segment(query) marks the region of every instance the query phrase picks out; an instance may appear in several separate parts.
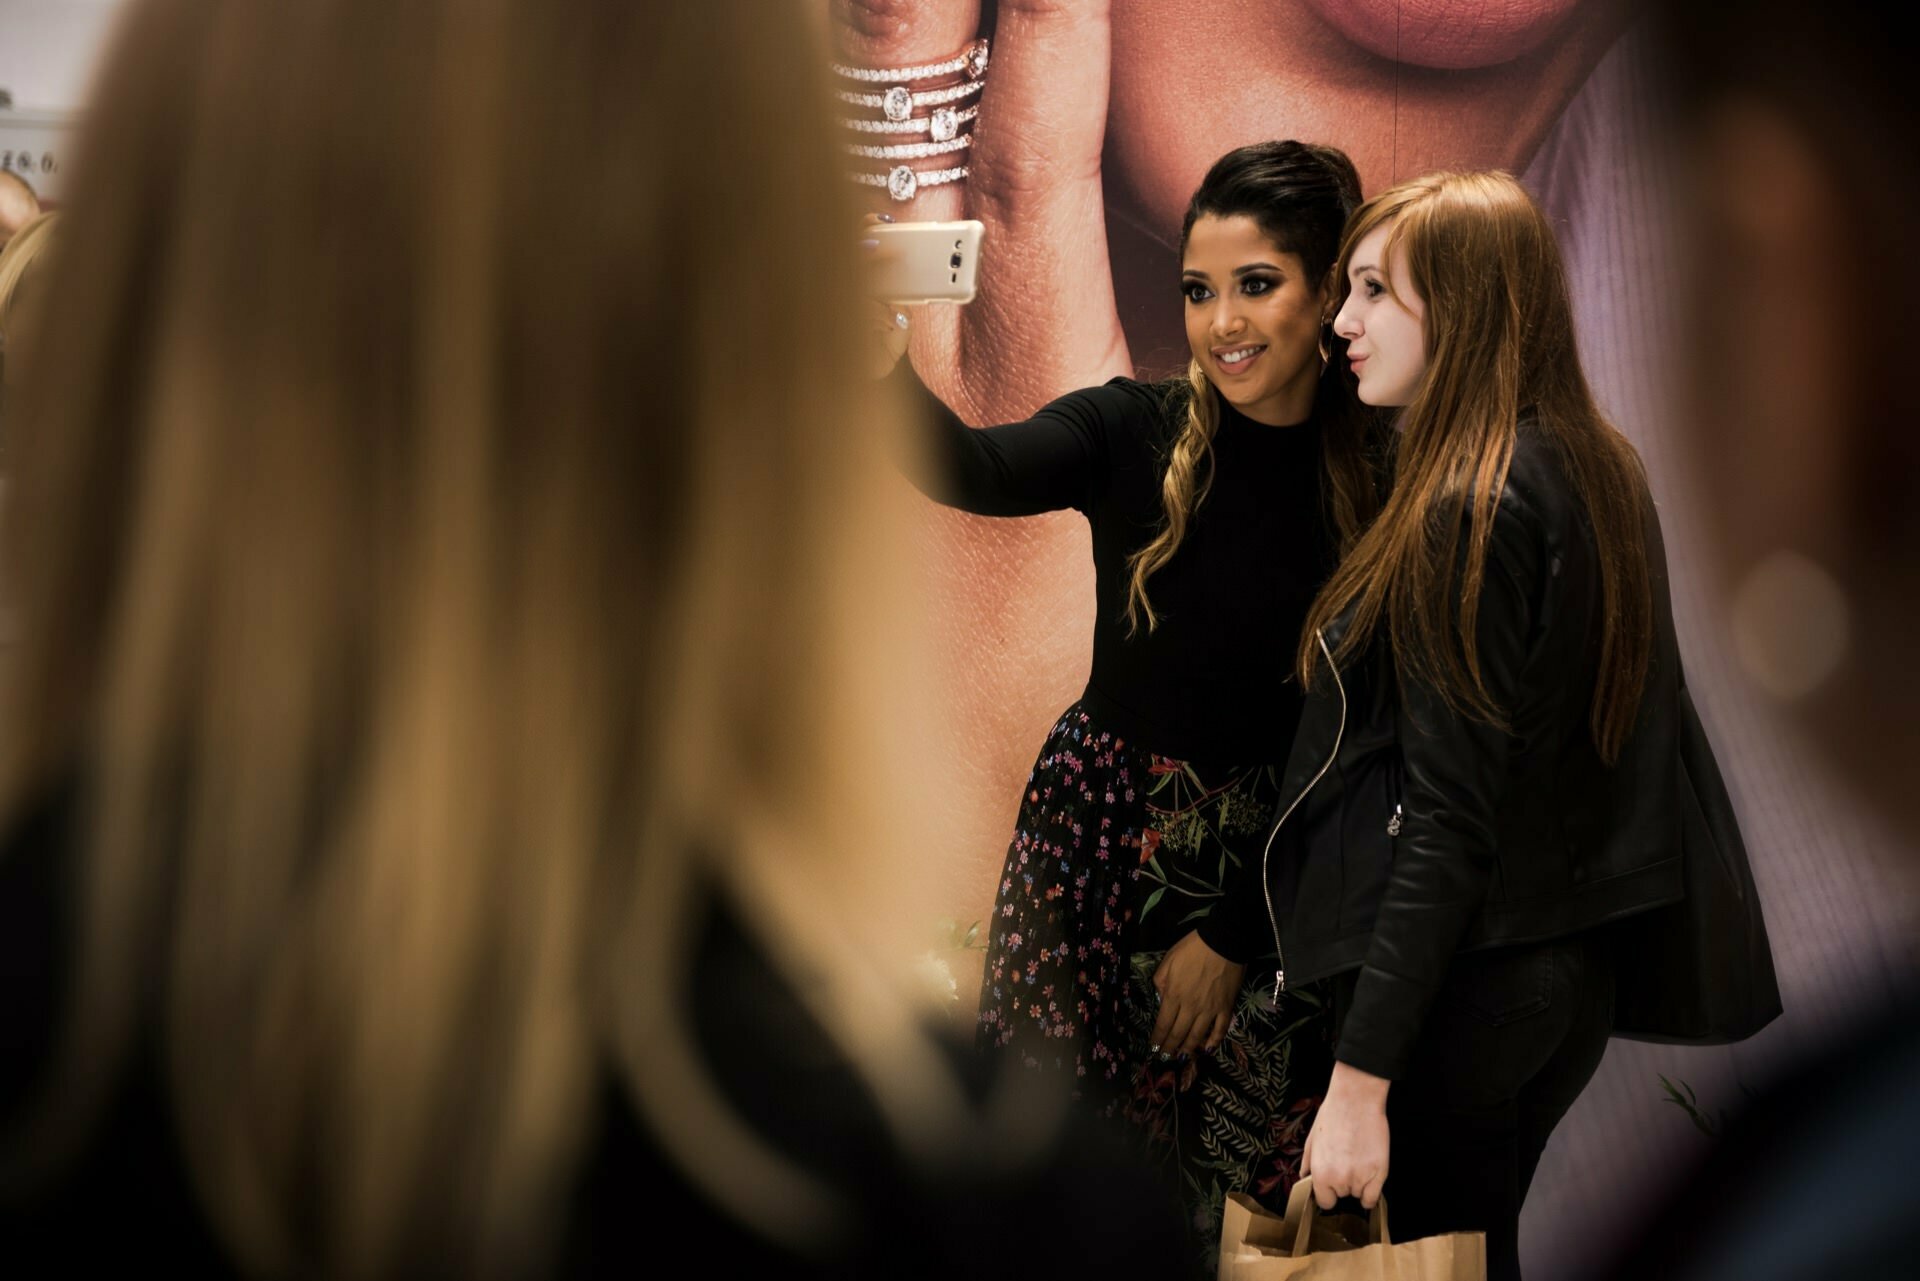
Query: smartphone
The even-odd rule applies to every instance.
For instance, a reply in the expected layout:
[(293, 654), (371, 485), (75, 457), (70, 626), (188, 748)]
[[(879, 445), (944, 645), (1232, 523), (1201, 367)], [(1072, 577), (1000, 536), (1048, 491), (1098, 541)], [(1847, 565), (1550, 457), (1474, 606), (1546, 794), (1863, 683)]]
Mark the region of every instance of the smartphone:
[(882, 302), (908, 304), (935, 302), (966, 303), (973, 300), (984, 225), (978, 220), (939, 222), (874, 223), (863, 229), (863, 235), (880, 242), (881, 249), (875, 254), (870, 292)]

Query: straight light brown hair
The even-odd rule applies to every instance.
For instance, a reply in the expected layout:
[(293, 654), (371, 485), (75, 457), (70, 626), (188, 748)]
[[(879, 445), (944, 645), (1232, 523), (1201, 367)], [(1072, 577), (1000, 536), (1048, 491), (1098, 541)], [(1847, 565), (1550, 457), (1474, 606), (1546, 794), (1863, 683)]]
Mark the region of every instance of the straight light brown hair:
[(804, 1246), (832, 1224), (831, 1198), (732, 1117), (694, 1053), (682, 1003), (701, 904), (727, 902), (866, 1076), (885, 1114), (901, 1126), (940, 1115), (942, 1074), (887, 966), (915, 800), (898, 762), (907, 758), (900, 512), (882, 410), (864, 392), (853, 213), (829, 132), (817, 29), (792, 6), (721, 0), (695, 6), (610, 0), (142, 0), (128, 10), (92, 106), (34, 363), (10, 421), (15, 469), (4, 582), (21, 624), (0, 732), (0, 807), (13, 816), (68, 779), (81, 782), (79, 983), (58, 1077), (64, 1102), (13, 1154), (71, 1150), (142, 1025), (160, 1030), (163, 1076), (197, 1191), (243, 1266), (262, 1274), (388, 1275), (419, 1265), (474, 1277), (537, 1269), (593, 1130), (597, 1080), (609, 1073), (690, 1179), (775, 1238)]
[(1312, 681), (1321, 658), (1318, 634), (1333, 618), (1352, 613), (1331, 657), (1342, 668), (1384, 629), (1402, 676), (1435, 688), (1455, 712), (1503, 726), (1506, 713), (1487, 691), (1475, 637), (1487, 552), (1521, 417), (1527, 414), (1560, 457), (1593, 532), (1601, 574), (1600, 667), (1590, 709), (1591, 736), (1604, 760), (1616, 759), (1635, 722), (1651, 650), (1652, 606), (1645, 530), (1647, 491), (1643, 467), (1631, 444), (1600, 413), (1579, 362), (1562, 260), (1551, 227), (1523, 186), (1503, 171), (1437, 174), (1400, 184), (1361, 205), (1346, 228), (1337, 270), (1345, 288), (1355, 246), (1378, 227), (1389, 226), (1384, 263), (1403, 253), (1408, 281), (1425, 306), (1426, 375), (1400, 420), (1392, 489), (1377, 519), (1362, 534), (1310, 608), (1296, 660), (1303, 680)]

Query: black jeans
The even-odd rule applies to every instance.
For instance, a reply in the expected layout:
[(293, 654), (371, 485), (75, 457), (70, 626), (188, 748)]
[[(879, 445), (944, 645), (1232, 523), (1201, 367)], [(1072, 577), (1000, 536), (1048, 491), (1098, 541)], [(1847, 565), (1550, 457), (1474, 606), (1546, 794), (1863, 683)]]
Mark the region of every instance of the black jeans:
[[(1389, 1230), (1396, 1241), (1455, 1231), (1485, 1231), (1489, 1281), (1519, 1281), (1517, 1218), (1548, 1137), (1595, 1073), (1604, 1053), (1612, 1022), (1613, 974), (1609, 952), (1602, 941), (1590, 933), (1544, 943), (1458, 954), (1427, 1020), (1405, 1076), (1389, 1092), (1390, 1164), (1384, 1194), (1389, 1200)], [(1343, 1023), (1357, 980), (1357, 971), (1333, 979), (1336, 1027)]]

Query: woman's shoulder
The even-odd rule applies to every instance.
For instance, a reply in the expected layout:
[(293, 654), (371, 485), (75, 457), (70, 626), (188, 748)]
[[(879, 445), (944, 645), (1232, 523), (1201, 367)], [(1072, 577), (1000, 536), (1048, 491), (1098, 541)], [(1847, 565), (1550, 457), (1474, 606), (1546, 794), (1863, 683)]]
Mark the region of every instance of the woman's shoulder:
[(1519, 418), (1496, 516), (1496, 529), (1503, 525), (1516, 534), (1523, 531), (1535, 539), (1550, 540), (1556, 538), (1573, 515), (1579, 499), (1565, 457), (1550, 429), (1530, 412)]
[[(862, 1072), (820, 1025), (766, 946), (717, 894), (702, 905), (691, 968), (692, 1046), (715, 1091), (751, 1134), (812, 1181), (848, 1215), (844, 1232), (814, 1254), (783, 1247), (718, 1205), (689, 1180), (633, 1109), (624, 1083), (603, 1079), (603, 1104), (611, 1120), (584, 1175), (582, 1203), (570, 1234), (570, 1256), (652, 1256), (657, 1240), (633, 1233), (634, 1197), (673, 1205), (670, 1218), (690, 1237), (737, 1258), (773, 1262), (797, 1276), (895, 1276), (906, 1259), (926, 1277), (1047, 1277), (1071, 1274), (1070, 1253), (1102, 1277), (1165, 1276), (1177, 1269), (1184, 1243), (1179, 1206), (1154, 1175), (1088, 1116), (1046, 1093), (1021, 1093), (1041, 1079), (1025, 1072), (1009, 1086), (957, 1026), (946, 1026), (937, 1013), (909, 1033), (923, 1039), (966, 1100), (959, 1126), (935, 1152), (908, 1142), (882, 1114)], [(1049, 1140), (1002, 1128), (997, 1118), (1027, 1116)], [(1096, 1206), (1123, 1214), (1124, 1226), (1101, 1225)]]
[(1158, 465), (1184, 422), (1187, 392), (1183, 380), (1146, 381), (1123, 376), (1063, 394), (1036, 411), (1035, 419), (1069, 424), (1075, 431), (1098, 440), (1112, 466), (1123, 470)]
[(1183, 375), (1151, 380), (1117, 377), (1096, 389), (1123, 419), (1127, 431), (1156, 457), (1164, 453), (1184, 427), (1193, 393), (1191, 385)]
[[(1563, 538), (1572, 490), (1556, 448), (1535, 420), (1521, 418), (1487, 533), (1489, 563), (1497, 563), (1522, 582), (1550, 565)], [(1461, 491), (1457, 512), (1463, 541), (1455, 546), (1464, 557), (1468, 544), (1465, 540), (1478, 520), (1479, 486), (1469, 482)]]
[(1523, 499), (1534, 494), (1564, 490), (1569, 484), (1564, 458), (1551, 428), (1533, 410), (1525, 410), (1518, 418), (1509, 459), (1506, 493), (1512, 493)]
[(1184, 379), (1149, 381), (1123, 376), (1117, 376), (1104, 383), (1070, 392), (1051, 403), (1055, 406), (1072, 403), (1091, 409), (1111, 426), (1135, 431), (1155, 428), (1183, 417), (1188, 392)]
[(1589, 543), (1593, 535), (1593, 519), (1588, 508), (1589, 500), (1576, 478), (1574, 452), (1586, 455), (1588, 468), (1597, 468), (1599, 492), (1608, 493), (1619, 485), (1635, 491), (1650, 520), (1657, 521), (1644, 469), (1633, 449), (1617, 436), (1618, 451), (1597, 451), (1590, 446), (1571, 444), (1573, 438), (1529, 411), (1519, 417), (1499, 506), (1500, 523), (1530, 533), (1536, 540), (1554, 546)]

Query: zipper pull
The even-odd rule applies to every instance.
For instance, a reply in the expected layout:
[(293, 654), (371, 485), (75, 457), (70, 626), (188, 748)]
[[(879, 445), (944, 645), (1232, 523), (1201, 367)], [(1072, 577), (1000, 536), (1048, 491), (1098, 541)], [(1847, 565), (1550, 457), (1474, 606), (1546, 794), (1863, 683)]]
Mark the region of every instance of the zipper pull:
[(1402, 825), (1402, 805), (1396, 804), (1394, 815), (1389, 820), (1386, 830), (1389, 837), (1397, 837), (1400, 833)]

